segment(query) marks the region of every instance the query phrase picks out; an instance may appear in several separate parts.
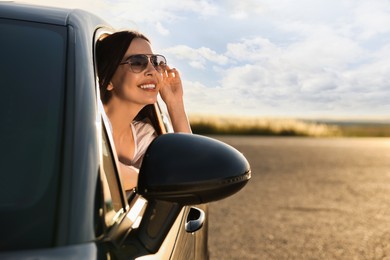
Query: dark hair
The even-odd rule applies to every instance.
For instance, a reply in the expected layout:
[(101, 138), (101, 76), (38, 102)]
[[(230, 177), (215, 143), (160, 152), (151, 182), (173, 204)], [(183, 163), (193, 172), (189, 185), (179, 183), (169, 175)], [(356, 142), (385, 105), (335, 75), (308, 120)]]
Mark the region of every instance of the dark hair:
[(98, 77), (99, 79), (100, 94), (103, 104), (106, 104), (111, 97), (111, 93), (107, 91), (107, 87), (124, 56), (134, 38), (140, 38), (150, 42), (148, 38), (142, 34), (138, 32), (134, 31), (119, 31), (105, 37), (98, 41), (96, 45), (96, 56)]
[[(150, 43), (150, 41), (147, 37), (140, 33), (135, 31), (119, 31), (101, 38), (96, 45), (96, 57), (98, 77), (99, 79), (100, 96), (102, 103), (105, 104), (111, 99), (111, 92), (106, 90), (111, 80), (129, 47), (134, 38), (140, 38), (145, 40)], [(135, 119), (140, 121), (143, 120), (148, 119), (155, 129), (158, 134), (162, 134), (155, 110), (153, 105), (146, 105), (138, 114)]]

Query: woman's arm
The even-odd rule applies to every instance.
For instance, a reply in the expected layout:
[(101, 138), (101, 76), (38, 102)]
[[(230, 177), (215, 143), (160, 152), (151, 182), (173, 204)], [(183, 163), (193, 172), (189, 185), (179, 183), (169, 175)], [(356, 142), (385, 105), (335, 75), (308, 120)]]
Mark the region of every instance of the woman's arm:
[(163, 100), (166, 104), (168, 111), (172, 124), (174, 132), (192, 133), (189, 121), (185, 110), (183, 98), (183, 90), (182, 83), (179, 72), (175, 68), (171, 69), (167, 65), (166, 72), (162, 76), (162, 81), (160, 90), (160, 94)]
[(119, 170), (120, 173), (123, 189), (127, 191), (130, 190), (131, 190), (137, 186), (137, 185), (139, 170), (136, 168), (135, 167), (126, 165), (120, 162), (119, 161), (120, 172)]

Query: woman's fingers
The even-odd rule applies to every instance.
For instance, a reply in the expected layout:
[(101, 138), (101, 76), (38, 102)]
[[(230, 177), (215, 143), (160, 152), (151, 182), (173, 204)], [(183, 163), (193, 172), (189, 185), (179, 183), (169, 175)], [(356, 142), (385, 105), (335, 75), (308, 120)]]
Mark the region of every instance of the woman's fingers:
[(167, 73), (168, 77), (175, 77), (175, 69), (173, 68), (174, 69), (167, 70)]
[(171, 70), (169, 66), (167, 64), (165, 68), (165, 69), (162, 73), (164, 79), (168, 77), (168, 71), (170, 71)]
[(175, 78), (178, 72), (176, 69), (177, 68), (170, 68), (167, 64), (166, 69), (163, 74), (165, 74), (163, 75), (167, 78)]
[(176, 68), (171, 68), (167, 65), (165, 70), (162, 74), (163, 76), (163, 80), (161, 85), (161, 89), (165, 89), (163, 91), (167, 94), (168, 92), (173, 94), (178, 93), (180, 93), (182, 86), (181, 80), (179, 72)]

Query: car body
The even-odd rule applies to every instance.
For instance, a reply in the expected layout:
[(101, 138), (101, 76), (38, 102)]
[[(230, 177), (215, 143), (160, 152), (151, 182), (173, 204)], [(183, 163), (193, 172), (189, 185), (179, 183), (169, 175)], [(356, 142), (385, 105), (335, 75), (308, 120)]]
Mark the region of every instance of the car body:
[(3, 97), (0, 107), (2, 122), (0, 129), (1, 136), (0, 219), (3, 224), (0, 241), (0, 259), (207, 259), (207, 203), (227, 197), (241, 189), (250, 178), (250, 167), (244, 156), (233, 148), (216, 140), (195, 135), (170, 133), (169, 117), (158, 104), (153, 105), (154, 116), (162, 133), (150, 146), (140, 172), (138, 188), (130, 192), (123, 190), (117, 167), (118, 162), (108, 121), (100, 102), (94, 50), (95, 43), (100, 36), (115, 31), (108, 23), (96, 16), (85, 11), (1, 2), (0, 7), (0, 32), (2, 36), (0, 43), (0, 74)]

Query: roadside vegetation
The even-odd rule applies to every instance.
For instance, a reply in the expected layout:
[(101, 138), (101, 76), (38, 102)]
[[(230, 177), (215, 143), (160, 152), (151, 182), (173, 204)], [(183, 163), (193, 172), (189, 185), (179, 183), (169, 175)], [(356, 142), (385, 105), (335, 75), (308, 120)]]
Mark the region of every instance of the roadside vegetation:
[(208, 135), (250, 135), (273, 136), (293, 136), (328, 137), (390, 137), (390, 123), (365, 123), (353, 122), (327, 121), (312, 121), (295, 119), (271, 118), (232, 117), (222, 116), (209, 116), (193, 115), (189, 117), (193, 133)]
[(355, 122), (351, 122), (347, 123), (343, 122), (345, 123), (332, 123), (335, 125), (341, 130), (342, 136), (351, 137), (390, 137), (390, 123), (377, 123)]

